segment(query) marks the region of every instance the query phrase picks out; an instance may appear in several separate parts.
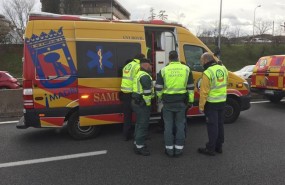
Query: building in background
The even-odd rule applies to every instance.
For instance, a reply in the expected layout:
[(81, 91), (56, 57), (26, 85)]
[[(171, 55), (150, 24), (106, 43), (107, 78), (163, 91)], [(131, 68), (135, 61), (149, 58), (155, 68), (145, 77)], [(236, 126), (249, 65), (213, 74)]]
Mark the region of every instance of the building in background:
[(130, 13), (116, 0), (41, 0), (42, 6), (42, 10), (43, 12), (47, 12), (61, 14), (83, 15), (92, 17), (93, 16), (103, 16), (108, 19), (115, 20), (123, 20), (130, 19)]
[(82, 14), (84, 15), (93, 16), (103, 16), (109, 19), (117, 20), (122, 19), (127, 20), (125, 19), (130, 19), (130, 13), (116, 0), (81, 0), (82, 4)]

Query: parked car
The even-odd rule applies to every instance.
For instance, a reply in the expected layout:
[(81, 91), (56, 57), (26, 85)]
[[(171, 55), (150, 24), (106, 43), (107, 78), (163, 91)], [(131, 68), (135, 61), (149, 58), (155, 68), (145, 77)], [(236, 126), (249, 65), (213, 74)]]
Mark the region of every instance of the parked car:
[(10, 74), (6, 71), (0, 71), (0, 89), (17, 89), (21, 87), (20, 84), (16, 78), (15, 78)]
[(272, 41), (268, 39), (262, 38), (254, 38), (250, 40), (250, 42), (257, 43), (272, 43)]
[(255, 66), (256, 65), (248, 65), (239, 70), (234, 72), (235, 74), (245, 79), (251, 78), (253, 71), (253, 70)]

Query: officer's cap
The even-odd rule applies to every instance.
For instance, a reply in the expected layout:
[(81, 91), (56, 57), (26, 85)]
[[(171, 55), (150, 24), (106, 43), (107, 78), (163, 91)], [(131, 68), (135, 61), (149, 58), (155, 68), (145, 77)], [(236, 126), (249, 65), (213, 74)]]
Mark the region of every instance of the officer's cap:
[(137, 59), (142, 60), (140, 59), (145, 58), (145, 55), (141, 53), (137, 54), (136, 54), (134, 58), (135, 59)]
[(143, 58), (141, 59), (140, 60), (140, 64), (146, 63), (151, 64), (151, 61), (149, 59)]

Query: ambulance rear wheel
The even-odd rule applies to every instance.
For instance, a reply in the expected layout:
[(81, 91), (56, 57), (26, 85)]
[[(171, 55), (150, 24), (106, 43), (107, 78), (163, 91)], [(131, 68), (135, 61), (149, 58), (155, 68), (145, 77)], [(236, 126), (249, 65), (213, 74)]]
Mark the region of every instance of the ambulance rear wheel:
[(80, 126), (79, 117), (79, 113), (77, 112), (73, 112), (75, 113), (72, 113), (68, 120), (67, 126), (68, 132), (74, 139), (79, 139), (77, 140), (84, 139), (88, 139), (94, 137), (95, 137), (99, 134), (100, 130), (100, 126)]
[(280, 96), (274, 95), (276, 96), (267, 96), (267, 97), (272, 103), (276, 103), (280, 102), (283, 97), (284, 96)]
[(228, 97), (226, 102), (225, 111), (225, 123), (228, 124), (232, 123), (239, 117), (240, 113), (240, 107), (238, 101), (235, 99)]

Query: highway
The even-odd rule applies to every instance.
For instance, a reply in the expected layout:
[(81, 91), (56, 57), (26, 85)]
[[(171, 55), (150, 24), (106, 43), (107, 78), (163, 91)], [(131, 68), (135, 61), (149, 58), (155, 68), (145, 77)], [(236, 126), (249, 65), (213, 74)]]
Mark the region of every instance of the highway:
[(183, 184), (204, 185), (208, 184), (219, 185), (227, 185), (231, 184), (250, 185), (256, 184), (261, 185), (281, 185), (285, 184), (285, 138), (285, 118), (284, 114), (285, 102), (274, 104), (264, 101), (257, 101), (252, 103), (251, 109), (243, 112), (235, 123), (225, 125), (225, 136), (224, 153), (213, 157), (197, 154), (197, 148), (203, 146), (207, 140), (205, 118), (189, 118), (188, 123), (188, 130), (184, 154), (179, 158), (169, 158), (164, 154), (163, 145), (163, 134), (159, 132), (156, 125), (150, 126), (150, 139), (147, 143), (152, 155), (147, 157), (135, 155), (133, 151), (133, 145), (131, 141), (127, 142), (122, 139), (121, 125), (106, 126), (97, 138), (79, 141), (73, 140), (67, 133), (65, 129), (37, 129), (31, 128), (24, 130), (19, 130), (15, 128), (16, 118), (0, 119), (0, 146), (1, 150), (0, 167), (1, 184), (41, 185), (62, 184), (76, 185), (81, 184), (87, 185), (92, 184), (101, 185), (112, 184), (133, 185), (131, 184), (142, 185), (150, 184), (157, 185), (179, 185)]

